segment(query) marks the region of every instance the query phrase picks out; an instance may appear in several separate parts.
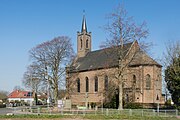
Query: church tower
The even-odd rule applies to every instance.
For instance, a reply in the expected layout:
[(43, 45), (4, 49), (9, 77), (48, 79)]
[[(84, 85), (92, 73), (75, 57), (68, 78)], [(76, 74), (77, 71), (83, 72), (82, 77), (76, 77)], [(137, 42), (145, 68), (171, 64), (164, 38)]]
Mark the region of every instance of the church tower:
[(84, 57), (87, 53), (91, 51), (91, 32), (87, 32), (87, 28), (86, 23), (85, 15), (83, 15), (82, 27), (81, 32), (77, 32), (77, 53), (78, 57)]

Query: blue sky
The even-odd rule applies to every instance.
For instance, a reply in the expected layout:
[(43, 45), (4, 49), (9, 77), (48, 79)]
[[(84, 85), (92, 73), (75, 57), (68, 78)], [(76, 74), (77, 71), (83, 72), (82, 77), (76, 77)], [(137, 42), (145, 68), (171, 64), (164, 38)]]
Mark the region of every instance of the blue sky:
[(152, 55), (154, 59), (158, 59), (162, 57), (163, 53), (165, 50), (165, 45), (169, 40), (174, 41), (180, 40), (180, 0), (10, 0), (0, 0), (0, 68), (0, 90), (12, 91), (14, 87), (18, 85), (22, 86), (22, 78), (28, 64), (30, 63), (28, 53), (29, 50), (38, 44), (51, 39), (58, 36), (65, 35), (69, 36), (72, 40), (74, 47), (75, 52), (76, 50), (76, 35), (77, 31), (80, 31), (82, 22), (83, 10), (85, 10), (86, 17), (88, 29), (88, 31), (92, 32), (92, 42), (93, 50), (97, 50), (102, 41), (106, 40), (106, 35), (104, 31), (101, 27), (107, 23), (105, 16), (113, 11), (113, 10), (119, 3), (124, 5), (125, 8), (128, 12), (128, 16), (133, 16), (135, 21), (140, 24), (145, 20), (147, 24), (147, 28), (149, 29), (149, 35), (146, 40), (149, 42), (153, 42), (154, 46), (151, 50)]

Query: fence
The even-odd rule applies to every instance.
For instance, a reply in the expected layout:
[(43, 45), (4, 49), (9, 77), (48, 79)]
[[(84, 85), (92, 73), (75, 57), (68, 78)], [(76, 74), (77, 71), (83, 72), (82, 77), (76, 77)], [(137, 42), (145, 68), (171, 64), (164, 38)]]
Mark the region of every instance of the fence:
[(47, 114), (53, 114), (70, 115), (87, 115), (85, 114), (92, 115), (108, 115), (106, 116), (112, 115), (116, 115), (133, 116), (153, 116), (170, 117), (175, 117), (179, 115), (178, 110), (158, 110), (158, 111), (154, 109), (125, 109), (121, 110), (115, 109), (104, 109), (104, 108), (88, 110), (84, 109), (83, 110), (71, 109), (67, 110), (50, 107), (44, 106), (37, 106), (35, 107), (28, 107), (14, 108), (14, 114)]

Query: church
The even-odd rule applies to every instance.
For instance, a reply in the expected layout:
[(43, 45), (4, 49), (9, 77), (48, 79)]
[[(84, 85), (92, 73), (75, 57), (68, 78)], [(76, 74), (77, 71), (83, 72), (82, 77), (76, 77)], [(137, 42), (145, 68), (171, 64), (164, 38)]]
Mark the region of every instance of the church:
[[(71, 100), (73, 105), (78, 106), (85, 106), (87, 107), (93, 105), (100, 107), (114, 95), (119, 94), (117, 90), (117, 81), (114, 76), (116, 76), (116, 71), (119, 65), (117, 52), (114, 52), (112, 48), (101, 49), (94, 51), (91, 50), (92, 46), (91, 32), (88, 32), (86, 22), (85, 16), (83, 16), (81, 32), (77, 32), (77, 54), (72, 64), (66, 67), (66, 89), (68, 94), (67, 97)], [(162, 94), (162, 75), (161, 77), (162, 66), (145, 53), (146, 52), (141, 51), (139, 45), (137, 41), (132, 41), (134, 42), (123, 44), (124, 47), (122, 51), (124, 56), (126, 56), (127, 62), (129, 58), (130, 59), (129, 55), (134, 54), (124, 71), (123, 88), (123, 100), (127, 103), (131, 102), (132, 103), (138, 103), (143, 104), (143, 106), (151, 107), (157, 103), (164, 104), (164, 97)]]

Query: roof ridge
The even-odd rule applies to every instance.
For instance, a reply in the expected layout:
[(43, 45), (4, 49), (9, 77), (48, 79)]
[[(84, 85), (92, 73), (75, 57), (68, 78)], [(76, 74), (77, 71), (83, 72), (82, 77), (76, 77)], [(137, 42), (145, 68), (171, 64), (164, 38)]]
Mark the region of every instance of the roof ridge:
[[(96, 50), (88, 52), (87, 54), (90, 53), (96, 52), (104, 50), (111, 49), (115, 47), (119, 47), (120, 45), (119, 46), (109, 47)], [(124, 45), (126, 46), (127, 45), (135, 43), (133, 42), (135, 41), (123, 44)]]

